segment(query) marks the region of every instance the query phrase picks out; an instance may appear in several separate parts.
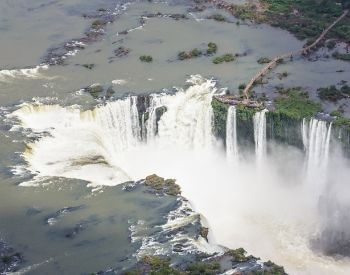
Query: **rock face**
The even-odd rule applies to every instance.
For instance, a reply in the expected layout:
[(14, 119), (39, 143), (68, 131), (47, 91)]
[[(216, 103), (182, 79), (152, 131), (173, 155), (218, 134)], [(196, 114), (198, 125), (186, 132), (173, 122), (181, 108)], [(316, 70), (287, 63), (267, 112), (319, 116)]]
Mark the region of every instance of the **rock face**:
[(14, 272), (18, 270), (19, 265), (23, 262), (23, 258), (21, 254), (17, 252), (10, 246), (4, 242), (0, 241), (0, 274), (4, 274), (8, 272)]
[[(258, 258), (248, 255), (244, 248), (230, 249), (221, 246), (211, 245), (208, 241), (209, 228), (203, 226), (201, 220), (201, 216), (192, 209), (190, 204), (184, 197), (180, 196), (180, 188), (175, 184), (175, 180), (169, 179), (165, 179), (157, 175), (153, 174), (140, 181), (126, 183), (123, 189), (127, 192), (131, 192), (137, 188), (143, 188), (144, 192), (153, 194), (157, 197), (169, 197), (169, 207), (166, 212), (162, 224), (152, 224), (151, 228), (144, 222), (139, 222), (131, 225), (130, 229), (131, 233), (130, 238), (133, 244), (141, 246), (135, 255), (137, 260), (127, 269), (121, 267), (99, 272), (96, 274), (124, 274), (128, 275), (141, 274), (222, 274), (254, 274), (281, 275), (286, 274), (283, 268), (271, 262), (260, 262)], [(130, 260), (125, 258), (124, 262)], [(144, 233), (148, 230), (148, 234)]]

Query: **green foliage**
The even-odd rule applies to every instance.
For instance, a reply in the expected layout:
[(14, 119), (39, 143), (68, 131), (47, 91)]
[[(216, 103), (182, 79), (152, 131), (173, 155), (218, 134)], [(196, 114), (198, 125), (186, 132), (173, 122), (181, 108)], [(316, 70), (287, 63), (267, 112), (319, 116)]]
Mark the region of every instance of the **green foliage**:
[(211, 42), (209, 42), (208, 45), (207, 54), (213, 54), (217, 52), (217, 45), (215, 43)]
[(334, 126), (338, 127), (342, 127), (349, 128), (350, 130), (350, 119), (346, 118), (341, 115), (341, 116), (336, 117), (336, 118), (333, 122)]
[(201, 51), (196, 48), (192, 50), (191, 49), (190, 55), (193, 57), (198, 57), (202, 54)]
[(97, 84), (98, 85), (92, 85), (86, 88), (85, 91), (89, 93), (90, 93), (93, 98), (98, 98), (101, 94), (103, 91), (103, 87), (101, 85)]
[(231, 62), (235, 60), (235, 57), (231, 54), (224, 54), (224, 55), (216, 57), (213, 59), (213, 63), (216, 64), (220, 64), (224, 62)]
[(232, 249), (226, 252), (225, 254), (230, 256), (233, 257), (233, 261), (238, 262), (244, 262), (250, 259), (250, 257), (247, 257), (246, 254), (247, 253), (243, 248), (239, 248), (237, 249)]
[[(337, 1), (325, 0), (320, 1), (312, 0), (261, 0), (266, 3), (268, 7), (266, 14), (267, 21), (276, 26), (286, 29), (294, 34), (301, 39), (316, 37), (318, 35), (341, 14), (344, 7), (337, 5)], [(330, 36), (334, 38), (343, 39), (349, 39), (350, 35), (349, 18), (344, 18), (342, 22), (339, 22), (337, 26), (331, 31)]]
[(93, 64), (83, 64), (82, 66), (90, 70), (92, 70), (93, 69), (95, 65)]
[(178, 59), (181, 60), (189, 59), (193, 58), (198, 57), (202, 54), (202, 52), (196, 48), (194, 49), (193, 49), (189, 52), (187, 52), (183, 51), (178, 54)]
[(145, 185), (151, 187), (157, 191), (161, 191), (169, 195), (176, 196), (182, 193), (179, 185), (176, 184), (176, 180), (174, 179), (165, 179), (162, 177), (157, 176), (156, 174), (152, 174), (152, 175), (146, 177), (145, 181)]
[(148, 63), (152, 62), (153, 60), (152, 56), (147, 55), (143, 55), (139, 57), (140, 61)]
[(286, 274), (283, 267), (277, 265), (271, 261), (266, 261), (268, 262), (264, 262), (265, 271), (261, 274), (268, 275), (282, 275)]
[(100, 29), (101, 28), (107, 24), (107, 22), (103, 20), (98, 19), (98, 20), (93, 21), (91, 27), (96, 30)]
[(221, 102), (215, 98), (214, 97), (212, 101), (212, 105), (214, 116), (214, 134), (218, 137), (220, 137), (224, 139), (226, 135), (226, 122), (229, 105)]
[(222, 22), (226, 21), (225, 17), (223, 15), (219, 14), (216, 14), (211, 17), (211, 18), (217, 21)]
[(284, 95), (276, 98), (275, 102), (276, 112), (282, 113), (294, 119), (301, 119), (314, 116), (314, 115), (322, 110), (320, 104), (312, 102), (303, 91), (290, 89), (288, 90), (283, 90), (279, 92)]
[(329, 100), (327, 101), (337, 102), (337, 101), (350, 96), (350, 87), (347, 85), (342, 86), (340, 89), (337, 89), (335, 85), (331, 85), (331, 86), (324, 88), (319, 88), (318, 91), (318, 96), (323, 100)]
[(350, 54), (346, 53), (343, 54), (336, 51), (337, 52), (334, 52), (332, 56), (337, 59), (343, 60), (346, 61), (350, 61)]
[(271, 61), (272, 60), (267, 57), (262, 57), (258, 59), (257, 62), (257, 63), (262, 64), (268, 63), (271, 62)]
[(238, 86), (239, 90), (244, 90), (246, 88), (246, 84), (243, 83)]
[(194, 275), (212, 275), (219, 274), (220, 269), (220, 265), (218, 262), (208, 263), (203, 263), (197, 262), (188, 266), (186, 272), (187, 270), (189, 274)]
[(251, 121), (253, 118), (256, 112), (260, 110), (254, 108), (250, 108), (246, 106), (242, 105), (238, 105), (237, 108), (237, 120), (246, 121)]
[(256, 16), (256, 9), (254, 5), (249, 6), (235, 5), (234, 7), (233, 5), (234, 11), (234, 15), (244, 21), (245, 20), (253, 20), (257, 19)]
[(170, 261), (168, 258), (164, 258), (155, 256), (144, 256), (140, 261), (140, 265), (141, 267), (135, 270), (132, 270), (124, 273), (124, 275), (139, 275), (143, 274), (158, 275), (180, 275), (181, 273), (170, 266)]

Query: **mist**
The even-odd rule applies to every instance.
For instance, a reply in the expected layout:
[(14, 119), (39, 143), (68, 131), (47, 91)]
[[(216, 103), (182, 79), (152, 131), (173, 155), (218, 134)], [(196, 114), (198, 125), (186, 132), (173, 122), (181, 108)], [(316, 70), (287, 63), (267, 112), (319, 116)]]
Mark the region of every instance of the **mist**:
[[(237, 162), (230, 161), (222, 142), (216, 139), (211, 132), (212, 118), (211, 99), (217, 91), (214, 81), (201, 79), (198, 75), (190, 80), (191, 86), (186, 90), (181, 89), (175, 94), (156, 97), (154, 109), (163, 105), (167, 109), (158, 122), (156, 116), (150, 118), (152, 123), (148, 123), (147, 142), (139, 140), (143, 125), (138, 125), (140, 118), (137, 113), (135, 100), (131, 97), (101, 106), (91, 111), (81, 112), (77, 109), (54, 106), (23, 106), (12, 115), (21, 120), (23, 128), (30, 129), (40, 136), (39, 140), (29, 144), (24, 156), (30, 171), (36, 174), (37, 178), (48, 176), (62, 176), (82, 179), (91, 182), (91, 186), (113, 185), (130, 180), (138, 180), (154, 173), (167, 178), (175, 178), (182, 189), (182, 195), (189, 199), (194, 208), (206, 218), (211, 231), (210, 242), (230, 247), (244, 247), (250, 254), (258, 255), (264, 260), (270, 259), (284, 266), (287, 272), (293, 274), (350, 274), (350, 262), (348, 258), (350, 251), (349, 211), (350, 203), (348, 192), (349, 164), (334, 147), (328, 157), (327, 128), (320, 122), (324, 153), (320, 154), (328, 160), (315, 166), (310, 165), (310, 158), (300, 149), (267, 141), (262, 130), (259, 140), (264, 143), (257, 153), (251, 148), (237, 148)], [(263, 116), (259, 116), (259, 127), (264, 127)], [(319, 163), (320, 153), (312, 156)], [(59, 112), (60, 116), (52, 115)]]

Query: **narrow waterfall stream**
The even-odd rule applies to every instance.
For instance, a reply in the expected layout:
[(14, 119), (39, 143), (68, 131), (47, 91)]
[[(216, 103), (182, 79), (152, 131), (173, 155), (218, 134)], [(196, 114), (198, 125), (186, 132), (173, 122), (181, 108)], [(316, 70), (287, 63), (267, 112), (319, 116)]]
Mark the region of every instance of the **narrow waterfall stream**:
[(226, 152), (228, 161), (233, 163), (237, 166), (239, 159), (238, 151), (237, 136), (237, 128), (236, 111), (236, 107), (231, 105), (228, 109), (227, 119), (226, 130)]

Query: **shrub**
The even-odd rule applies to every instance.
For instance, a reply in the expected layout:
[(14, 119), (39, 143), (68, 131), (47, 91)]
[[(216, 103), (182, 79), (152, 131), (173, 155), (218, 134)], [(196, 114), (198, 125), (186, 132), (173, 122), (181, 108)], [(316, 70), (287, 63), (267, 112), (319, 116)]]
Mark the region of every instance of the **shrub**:
[(267, 57), (262, 57), (258, 59), (257, 62), (257, 63), (262, 64), (268, 63), (272, 61)]
[(144, 62), (149, 63), (153, 61), (153, 58), (151, 56), (147, 55), (143, 55), (139, 57), (140, 61)]
[(213, 54), (217, 52), (217, 45), (215, 43), (211, 42), (209, 43), (208, 44), (207, 54)]
[(219, 56), (213, 59), (213, 63), (215, 64), (219, 64), (225, 62), (231, 62), (235, 60), (235, 57), (231, 54), (225, 54), (221, 56)]

